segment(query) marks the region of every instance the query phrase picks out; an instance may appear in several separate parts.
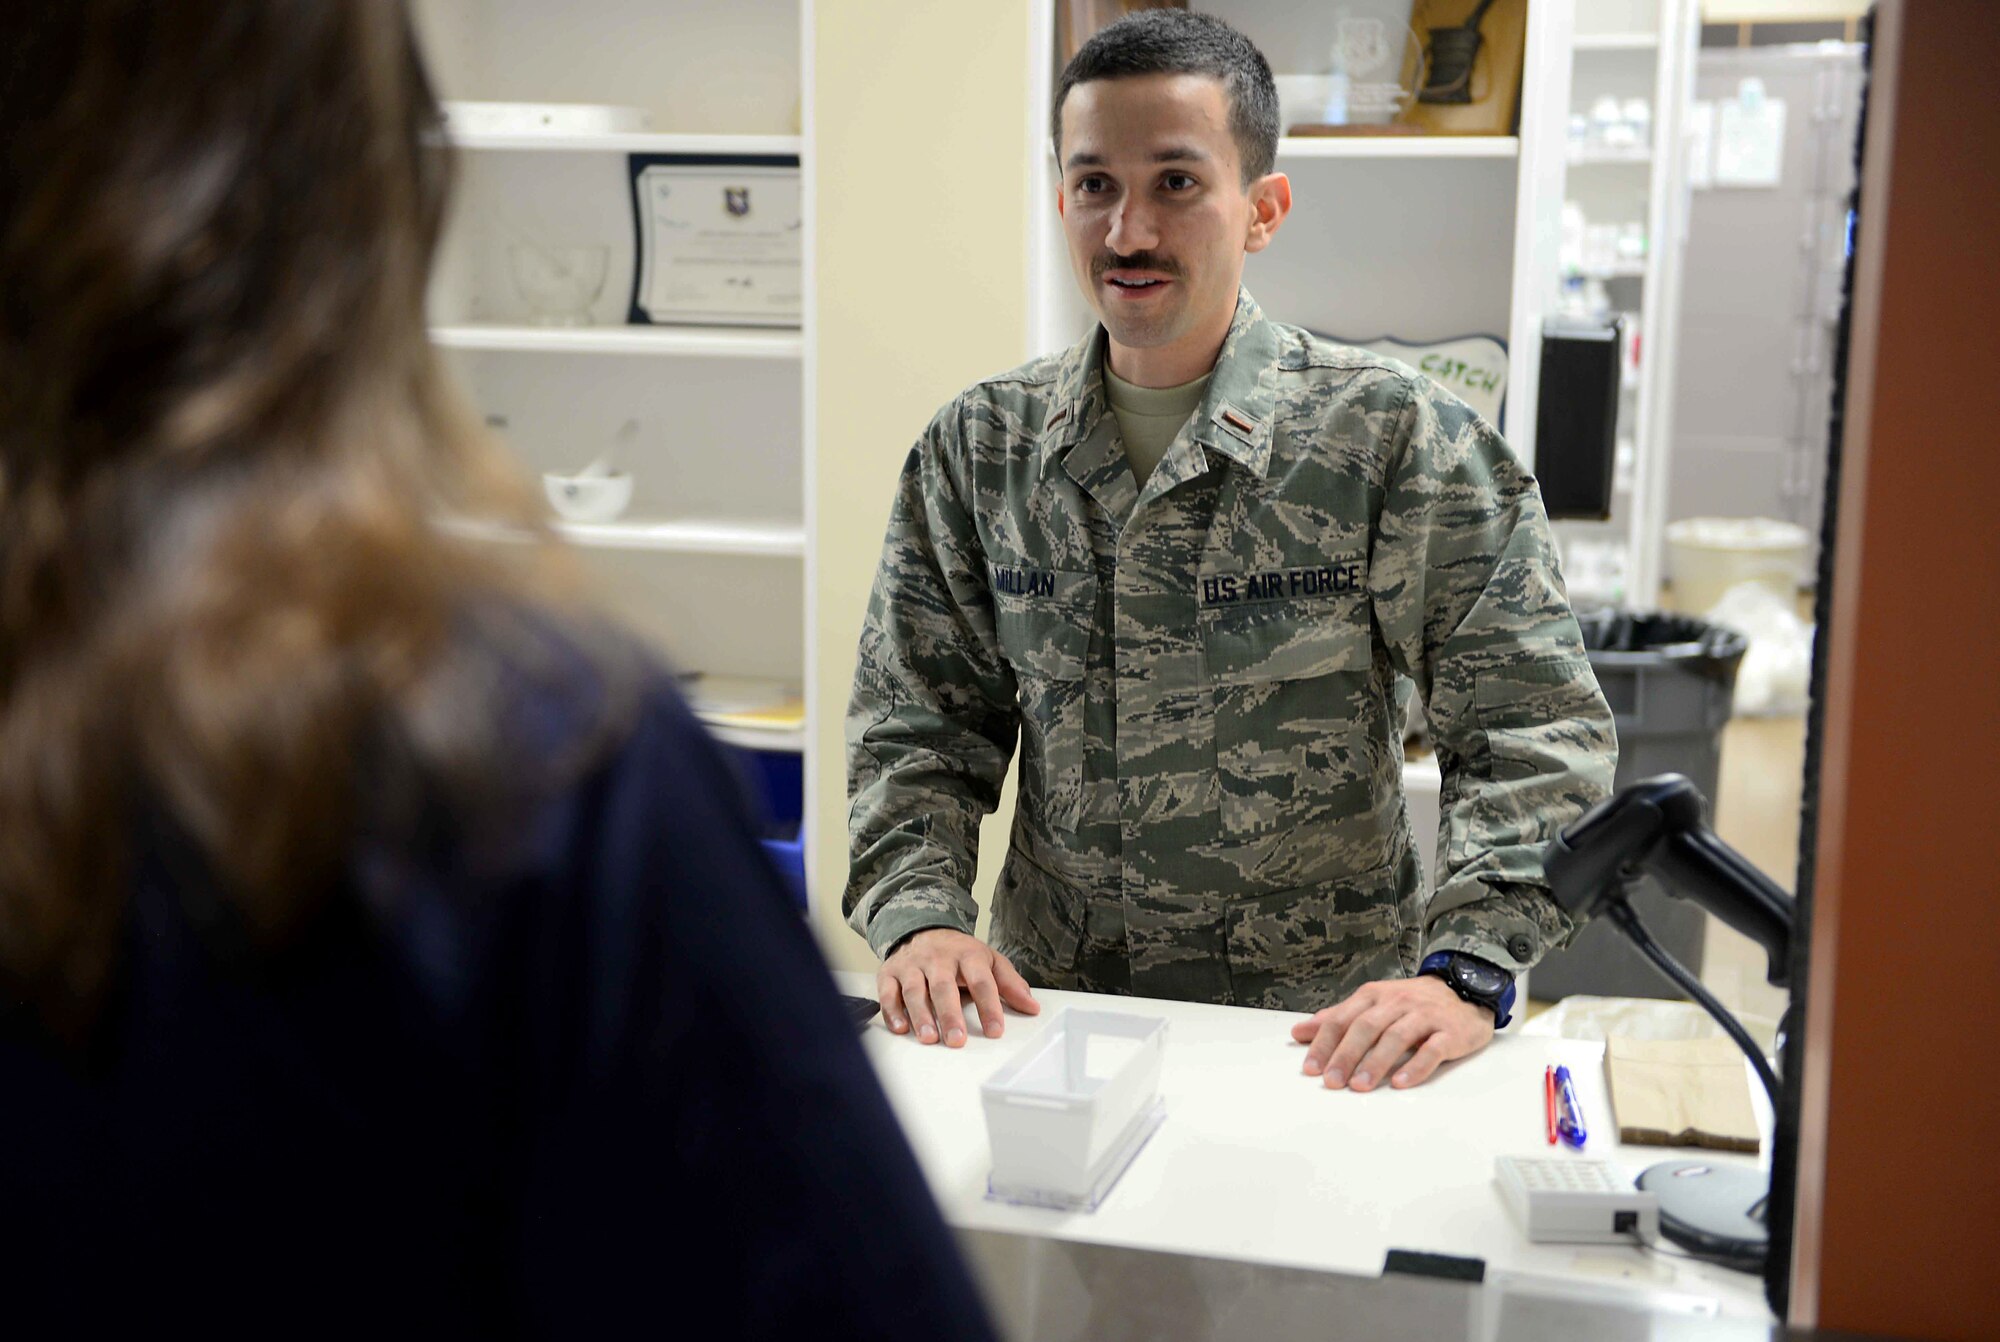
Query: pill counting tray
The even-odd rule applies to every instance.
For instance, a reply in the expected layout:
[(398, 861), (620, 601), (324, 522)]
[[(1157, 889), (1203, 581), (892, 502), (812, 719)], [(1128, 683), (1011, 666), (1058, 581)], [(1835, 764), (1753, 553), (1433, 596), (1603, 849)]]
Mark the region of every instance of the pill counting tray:
[(1166, 1021), (1123, 1013), (1071, 1010), (1058, 1014), (1031, 1048), (1001, 1067), (980, 1087), (993, 1158), (987, 1196), (996, 1200), (1068, 1210), (1095, 1210), (1165, 1117), (1158, 1094)]

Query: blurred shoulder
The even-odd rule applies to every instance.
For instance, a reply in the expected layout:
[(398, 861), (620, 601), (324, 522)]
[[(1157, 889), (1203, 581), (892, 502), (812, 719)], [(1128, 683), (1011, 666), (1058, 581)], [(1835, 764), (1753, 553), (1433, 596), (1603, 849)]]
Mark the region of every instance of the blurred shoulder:
[(930, 425), (929, 437), (943, 448), (974, 440), (990, 450), (1000, 441), (1018, 447), (1022, 441), (1038, 437), (1053, 407), (1069, 393), (1071, 354), (1048, 354), (971, 383), (939, 408)]
[(685, 700), (681, 677), (662, 657), (609, 617), (588, 609), (565, 610), (519, 601), (493, 601), (463, 611), (449, 646), (406, 714), (405, 729), (425, 772), (472, 827), (507, 848), (529, 812), (580, 799), (576, 793), (600, 791), (608, 775), (649, 774), (655, 787), (670, 783), (696, 790), (731, 776), (729, 765)]

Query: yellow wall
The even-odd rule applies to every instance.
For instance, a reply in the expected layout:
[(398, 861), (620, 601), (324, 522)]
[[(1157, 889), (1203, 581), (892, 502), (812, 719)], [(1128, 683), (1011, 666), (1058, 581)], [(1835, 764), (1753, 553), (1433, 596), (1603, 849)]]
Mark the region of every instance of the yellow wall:
[[(1027, 354), (1028, 170), (1040, 152), (1027, 110), (1032, 0), (817, 0), (808, 37), (807, 130), (815, 186), (814, 319), (808, 329), (817, 368), (808, 368), (809, 510), (813, 550), (809, 576), (808, 720), (811, 725), (808, 860), (815, 927), (836, 968), (872, 967), (866, 945), (842, 924), (838, 904), (845, 880), (846, 812), (842, 729), (858, 634), (896, 477), (911, 445), (938, 407), (971, 381), (1020, 363)], [(1003, 840), (989, 822), (986, 849), (992, 857)]]

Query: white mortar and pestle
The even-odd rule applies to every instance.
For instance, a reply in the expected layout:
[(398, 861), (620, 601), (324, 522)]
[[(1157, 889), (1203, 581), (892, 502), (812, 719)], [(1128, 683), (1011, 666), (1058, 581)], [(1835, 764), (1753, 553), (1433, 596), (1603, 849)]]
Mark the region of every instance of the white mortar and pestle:
[(620, 448), (637, 436), (638, 423), (628, 419), (621, 428), (614, 445), (574, 474), (548, 472), (543, 475), (545, 491), (552, 509), (564, 521), (580, 523), (600, 523), (615, 520), (630, 504), (634, 489), (634, 477), (616, 468), (616, 457)]

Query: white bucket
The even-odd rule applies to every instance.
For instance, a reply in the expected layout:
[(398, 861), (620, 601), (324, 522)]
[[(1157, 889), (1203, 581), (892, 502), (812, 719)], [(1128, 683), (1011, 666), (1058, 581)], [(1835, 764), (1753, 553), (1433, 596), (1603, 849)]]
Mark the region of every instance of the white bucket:
[(1665, 530), (1675, 607), (1684, 613), (1701, 617), (1714, 607), (1730, 587), (1750, 581), (1763, 585), (1789, 603), (1795, 600), (1811, 538), (1803, 526), (1768, 518), (1693, 518), (1670, 523)]

